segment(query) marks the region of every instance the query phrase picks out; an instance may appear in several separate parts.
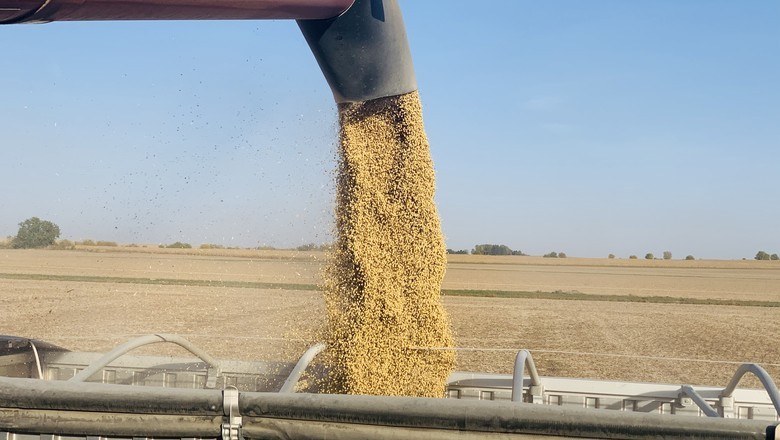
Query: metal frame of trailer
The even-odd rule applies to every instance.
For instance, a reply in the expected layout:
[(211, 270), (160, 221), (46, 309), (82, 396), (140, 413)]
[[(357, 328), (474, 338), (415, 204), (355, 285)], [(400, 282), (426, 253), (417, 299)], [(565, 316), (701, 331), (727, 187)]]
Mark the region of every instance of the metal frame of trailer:
[[(295, 393), (296, 385), (303, 374), (321, 375), (323, 368), (313, 361), (325, 345), (317, 344), (306, 352), (297, 363), (215, 360), (185, 339), (175, 335), (147, 335), (124, 343), (108, 353), (70, 352), (54, 345), (22, 338), (0, 337), (0, 440), (62, 439), (217, 438), (226, 440), (264, 438), (426, 438), (474, 437), (635, 439), (650, 438), (775, 439), (780, 416), (776, 387), (767, 374), (750, 366), (742, 366), (725, 388), (544, 377), (538, 375), (530, 353), (519, 351), (513, 375), (456, 372), (450, 377), (446, 399), (359, 396)], [(196, 358), (127, 355), (139, 346), (162, 342), (177, 344), (196, 354)], [(769, 386), (764, 390), (736, 388), (745, 373), (753, 373)]]

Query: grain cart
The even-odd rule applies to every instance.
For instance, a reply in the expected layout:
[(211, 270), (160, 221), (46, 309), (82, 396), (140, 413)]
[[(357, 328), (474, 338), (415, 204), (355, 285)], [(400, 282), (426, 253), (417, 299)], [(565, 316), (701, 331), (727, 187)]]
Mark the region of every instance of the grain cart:
[[(322, 375), (316, 357), (324, 345), (312, 346), (295, 364), (256, 360), (251, 362), (216, 359), (177, 334), (154, 334), (130, 340), (105, 353), (73, 352), (46, 342), (11, 336), (0, 336), (0, 440), (184, 438), (226, 439), (401, 438), (550, 438), (637, 439), (642, 438), (775, 439), (780, 413), (780, 393), (772, 380), (759, 365), (743, 364), (725, 387), (693, 387), (685, 385), (616, 382), (547, 377), (538, 375), (531, 352), (518, 351), (512, 375), (456, 372), (449, 379), (445, 399), (334, 395), (296, 392), (301, 374)], [(296, 19), (339, 103), (370, 100), (415, 91), (416, 83), (399, 7), (391, 0), (0, 0), (0, 23), (101, 20), (248, 19)], [(156, 343), (176, 344), (192, 353), (192, 357), (135, 356), (131, 350)], [(755, 375), (765, 388), (760, 390), (737, 388), (741, 379), (747, 373)]]

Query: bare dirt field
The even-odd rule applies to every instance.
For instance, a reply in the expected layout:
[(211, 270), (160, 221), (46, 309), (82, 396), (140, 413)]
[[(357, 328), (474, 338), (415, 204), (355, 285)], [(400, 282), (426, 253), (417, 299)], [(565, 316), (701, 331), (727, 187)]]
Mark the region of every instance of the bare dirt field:
[[(93, 248), (70, 251), (40, 250), (0, 250), (0, 333), (31, 337), (49, 341), (74, 350), (104, 351), (134, 336), (151, 333), (178, 333), (218, 357), (242, 359), (292, 359), (314, 342), (323, 323), (323, 305), (317, 287), (324, 254), (280, 251), (182, 250), (147, 248)], [(776, 379), (780, 377), (780, 309), (776, 306), (741, 306), (710, 304), (661, 304), (621, 300), (617, 302), (597, 301), (446, 296), (443, 300), (452, 320), (458, 350), (458, 370), (510, 372), (515, 349), (530, 348), (543, 375), (703, 384), (725, 384), (740, 361), (760, 362)], [(663, 261), (576, 259), (557, 260), (528, 257), (451, 256), (444, 288), (454, 290), (549, 292), (560, 291), (604, 295), (654, 296), (704, 299), (750, 299), (780, 305), (780, 263), (752, 261)], [(156, 352), (179, 349), (157, 346), (146, 350)]]

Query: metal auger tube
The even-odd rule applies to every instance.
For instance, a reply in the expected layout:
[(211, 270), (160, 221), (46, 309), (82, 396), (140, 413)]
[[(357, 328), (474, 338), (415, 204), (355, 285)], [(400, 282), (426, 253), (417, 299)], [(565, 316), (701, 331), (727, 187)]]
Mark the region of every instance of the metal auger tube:
[(337, 16), (350, 7), (354, 0), (156, 0), (130, 0), (126, 1), (106, 0), (0, 0), (0, 24), (32, 22), (114, 20), (219, 20), (242, 19), (324, 19)]
[(295, 19), (315, 56), (338, 103), (369, 100), (408, 93), (417, 89), (411, 55), (398, 0), (134, 0), (123, 1), (109, 0), (0, 0), (0, 24), (66, 21), (127, 20), (220, 20), (243, 19)]
[(299, 25), (333, 92), (334, 98), (338, 103), (364, 101), (409, 93), (417, 89), (417, 85), (409, 46), (399, 5), (396, 0), (357, 0), (346, 12), (335, 18), (323, 20), (298, 20)]

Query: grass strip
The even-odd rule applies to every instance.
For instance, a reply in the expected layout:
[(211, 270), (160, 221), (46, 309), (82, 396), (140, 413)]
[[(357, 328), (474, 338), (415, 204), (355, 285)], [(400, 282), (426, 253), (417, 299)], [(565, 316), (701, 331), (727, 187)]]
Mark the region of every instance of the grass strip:
[(484, 297), (507, 298), (542, 299), (582, 301), (628, 302), (639, 303), (677, 304), (700, 305), (736, 306), (763, 307), (780, 307), (780, 302), (775, 301), (745, 300), (734, 299), (734, 300), (702, 298), (691, 298), (664, 296), (612, 295), (557, 291), (549, 292), (536, 291), (532, 292), (528, 291), (473, 290), (457, 290), (447, 289), (441, 291), (444, 296)]
[[(469, 290), (442, 289), (442, 295), (447, 296), (501, 298), (538, 299), (580, 301), (597, 301), (643, 303), (701, 305), (756, 307), (780, 307), (780, 302), (776, 301), (710, 299), (663, 296), (616, 295), (594, 294), (589, 294), (578, 292), (555, 291), (551, 292), (534, 291)], [(151, 285), (170, 285), (204, 287), (222, 287), (285, 290), (316, 291), (321, 289), (317, 284), (272, 283), (245, 281), (202, 280), (186, 279), (154, 278), (117, 277), (97, 276), (11, 273), (0, 273), (0, 279), (7, 279), (49, 281), (60, 281)]]
[(0, 278), (24, 280), (57, 281), (129, 284), (152, 285), (172, 285), (179, 286), (212, 287), (252, 288), (286, 290), (304, 290), (308, 291), (319, 290), (319, 286), (312, 284), (275, 283), (244, 281), (205, 280), (187, 279), (153, 278), (117, 277), (97, 276), (67, 275), (43, 274), (16, 274), (0, 273)]

